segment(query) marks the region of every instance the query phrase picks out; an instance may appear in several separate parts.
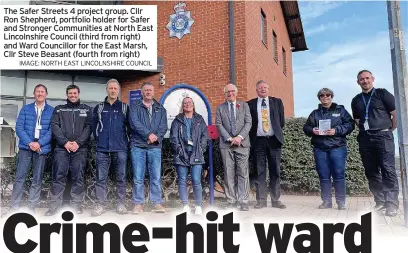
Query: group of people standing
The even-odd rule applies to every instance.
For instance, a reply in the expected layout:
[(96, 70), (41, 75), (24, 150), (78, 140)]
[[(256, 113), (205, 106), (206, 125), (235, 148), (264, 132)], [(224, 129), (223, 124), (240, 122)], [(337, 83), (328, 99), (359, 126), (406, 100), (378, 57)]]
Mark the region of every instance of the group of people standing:
[(376, 203), (374, 209), (378, 211), (385, 211), (386, 216), (395, 216), (399, 207), (399, 188), (395, 165), (395, 148), (393, 132), (397, 126), (397, 120), (395, 98), (390, 92), (383, 88), (375, 88), (373, 84), (375, 79), (371, 72), (367, 70), (362, 70), (357, 75), (357, 82), (362, 91), (353, 98), (351, 102), (352, 115), (341, 105), (332, 102), (334, 95), (333, 91), (327, 88), (321, 89), (317, 95), (320, 102), (319, 107), (311, 112), (303, 129), (306, 135), (311, 137), (311, 142), (314, 147), (313, 151), (317, 171), (320, 179), (321, 195), (323, 203), (318, 207), (322, 209), (332, 208), (332, 181), (334, 186), (337, 205), (340, 210), (346, 209), (346, 186), (345, 173), (348, 150), (346, 137), (357, 127), (358, 133), (357, 139), (359, 147), (359, 152), (371, 192)]
[[(84, 173), (86, 166), (91, 134), (96, 139), (96, 203), (90, 215), (98, 216), (106, 212), (107, 183), (109, 168), (113, 165), (116, 183), (116, 212), (120, 214), (128, 213), (125, 203), (126, 197), (126, 172), (128, 155), (130, 155), (133, 175), (132, 214), (143, 213), (145, 201), (145, 175), (147, 170), (149, 174), (149, 198), (154, 207), (153, 211), (160, 213), (166, 212), (163, 202), (161, 181), (162, 171), (162, 143), (168, 129), (166, 109), (154, 97), (154, 87), (150, 82), (143, 83), (141, 88), (142, 98), (129, 105), (119, 100), (120, 84), (116, 79), (110, 79), (106, 86), (107, 95), (103, 102), (92, 108), (80, 102), (80, 88), (74, 84), (66, 87), (67, 103), (54, 108), (46, 103), (47, 89), (42, 83), (34, 88), (35, 102), (23, 107), (17, 119), (16, 131), (20, 141), (15, 180), (11, 200), (11, 210), (18, 210), (21, 201), (24, 184), (29, 168), (33, 165), (33, 177), (28, 200), (28, 209), (34, 210), (39, 199), (46, 158), (51, 149), (53, 139), (56, 143), (53, 156), (51, 203), (46, 216), (55, 215), (61, 206), (69, 170), (72, 182), (71, 197), (72, 208), (79, 214), (83, 212), (81, 206), (84, 196)], [(361, 156), (370, 188), (374, 196), (377, 210), (386, 209), (387, 215), (394, 216), (398, 207), (398, 182), (395, 170), (394, 145), (392, 131), (396, 128), (395, 99), (386, 89), (373, 89), (374, 76), (365, 70), (358, 73), (357, 80), (363, 91), (352, 100), (353, 118), (343, 106), (332, 102), (333, 92), (326, 88), (318, 91), (319, 107), (310, 114), (304, 127), (305, 134), (311, 136), (317, 170), (320, 180), (322, 200), (321, 208), (332, 208), (331, 192), (333, 179), (336, 200), (339, 209), (346, 209), (346, 193), (345, 174), (347, 151), (346, 136), (354, 130), (355, 121), (360, 130), (358, 138)], [(256, 209), (267, 207), (267, 196), (269, 192), (273, 208), (287, 208), (280, 200), (280, 163), (284, 141), (283, 130), (285, 124), (284, 107), (281, 99), (269, 96), (269, 84), (263, 80), (256, 82), (257, 97), (246, 102), (237, 100), (238, 90), (236, 85), (230, 83), (224, 87), (225, 102), (217, 107), (215, 124), (220, 137), (219, 146), (224, 170), (225, 192), (230, 207), (237, 207), (243, 211), (249, 211), (249, 155), (253, 153), (256, 176)], [(195, 203), (194, 214), (202, 214), (202, 191), (201, 178), (209, 137), (206, 123), (201, 115), (196, 112), (192, 97), (185, 97), (182, 101), (180, 111), (171, 124), (170, 135), (173, 161), (176, 171), (180, 199), (183, 204), (183, 211), (191, 212), (188, 202), (187, 179), (190, 171)], [(269, 174), (269, 190), (266, 182), (267, 170)]]

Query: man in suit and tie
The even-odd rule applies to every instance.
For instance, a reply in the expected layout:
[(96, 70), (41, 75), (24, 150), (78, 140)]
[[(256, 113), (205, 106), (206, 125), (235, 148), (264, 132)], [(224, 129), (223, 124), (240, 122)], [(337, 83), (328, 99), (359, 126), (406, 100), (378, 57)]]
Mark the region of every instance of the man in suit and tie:
[(266, 159), (268, 159), (270, 184), (269, 187), (272, 205), (274, 207), (283, 209), (287, 207), (279, 201), (280, 195), (280, 176), (281, 148), (284, 142), (282, 130), (285, 121), (284, 112), (284, 107), (281, 99), (268, 96), (268, 91), (269, 85), (265, 80), (259, 80), (256, 85), (256, 89), (258, 97), (247, 102), (249, 106), (252, 119), (252, 127), (250, 132), (251, 146), (255, 155), (255, 160), (254, 164), (257, 172), (257, 189), (256, 193), (257, 203), (255, 206), (256, 210), (267, 206), (266, 175)]
[[(240, 205), (242, 211), (248, 211), (249, 181), (249, 171), (248, 162), (250, 145), (249, 132), (251, 128), (252, 121), (248, 103), (236, 100), (238, 90), (234, 84), (229, 84), (223, 88), (226, 99), (226, 102), (218, 106), (216, 110), (216, 126), (220, 136), (220, 148), (224, 169), (225, 192), (230, 206)], [(238, 176), (237, 187), (235, 184), (235, 177)]]

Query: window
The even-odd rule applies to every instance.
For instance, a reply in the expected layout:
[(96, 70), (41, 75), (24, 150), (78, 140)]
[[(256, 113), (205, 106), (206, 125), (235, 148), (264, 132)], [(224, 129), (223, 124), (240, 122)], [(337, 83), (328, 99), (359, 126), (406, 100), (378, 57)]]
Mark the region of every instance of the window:
[(273, 34), (272, 41), (273, 57), (276, 63), (278, 63), (278, 49), (277, 40), (277, 36), (275, 32), (276, 31), (272, 31), (272, 36)]
[(267, 22), (265, 13), (264, 13), (262, 9), (261, 12), (261, 41), (265, 44), (263, 45), (267, 46)]
[(283, 72), (286, 76), (287, 72), (287, 65), (286, 65), (287, 63), (286, 58), (287, 60), (286, 56), (286, 52), (284, 48), (282, 48), (282, 52), (283, 68)]
[(48, 95), (47, 98), (66, 98), (66, 87), (72, 84), (72, 76), (67, 74), (47, 72), (33, 71), (28, 71), (27, 78), (27, 88), (26, 97), (33, 97), (34, 87), (40, 83), (46, 86), (48, 91)]
[[(106, 96), (107, 96), (106, 91), (106, 85), (107, 81), (111, 78), (107, 77), (82, 76), (80, 74), (79, 76), (75, 76), (74, 83), (76, 85), (80, 88), (80, 99), (86, 101), (103, 101)], [(120, 98), (120, 93), (119, 96)]]
[(17, 100), (11, 99), (9, 100), (5, 99), (1, 99), (0, 104), (0, 123), (1, 145), (0, 157), (3, 158), (10, 157), (14, 157), (16, 153), (18, 144), (18, 139), (16, 133), (16, 121), (19, 113), (23, 105), (23, 100)]
[(0, 78), (1, 85), (1, 95), (12, 96), (24, 96), (24, 92), (25, 72), (23, 71), (5, 70), (1, 70), (1, 80)]

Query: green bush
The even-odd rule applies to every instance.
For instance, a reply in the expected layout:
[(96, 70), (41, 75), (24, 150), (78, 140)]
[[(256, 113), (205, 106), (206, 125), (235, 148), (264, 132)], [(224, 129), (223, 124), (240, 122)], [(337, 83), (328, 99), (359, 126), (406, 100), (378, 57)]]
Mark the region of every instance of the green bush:
[[(306, 136), (303, 131), (303, 126), (306, 120), (305, 118), (295, 118), (286, 120), (284, 131), (285, 141), (282, 157), (282, 189), (289, 194), (317, 194), (320, 192), (319, 179), (315, 168), (315, 164), (313, 154), (313, 148), (310, 143), (310, 137)], [(368, 184), (364, 172), (358, 148), (357, 137), (358, 130), (354, 130), (348, 137), (348, 155), (346, 165), (346, 180), (347, 194), (352, 196), (369, 194)]]
[[(284, 130), (285, 142), (282, 155), (281, 170), (282, 190), (284, 194), (319, 194), (320, 190), (318, 175), (315, 170), (315, 166), (310, 138), (303, 133), (304, 118), (287, 119)], [(358, 150), (356, 139), (357, 130), (348, 137), (348, 154), (346, 171), (347, 187), (347, 193), (350, 195), (367, 195), (369, 192), (367, 183)], [(163, 172), (162, 181), (164, 198), (168, 203), (172, 200), (178, 200), (178, 192), (175, 169), (172, 163), (169, 140), (165, 139), (163, 146), (162, 163)], [(91, 140), (91, 147), (88, 153), (87, 169), (85, 175), (86, 188), (85, 197), (85, 204), (90, 204), (94, 203), (95, 197), (95, 186), (94, 188), (96, 166), (95, 157), (95, 145)], [(2, 166), (1, 171), (1, 187), (2, 205), (7, 205), (7, 199), (4, 194), (7, 190), (8, 185), (14, 182), (15, 172), (15, 166), (16, 158), (11, 162)], [(50, 189), (52, 177), (52, 153), (48, 157), (44, 175), (42, 194), (42, 204), (46, 205), (49, 198)], [(220, 153), (218, 146), (218, 140), (213, 141), (213, 155), (214, 177), (219, 184), (223, 186), (223, 171)], [(113, 206), (114, 202), (115, 192), (114, 174), (112, 168), (109, 174), (108, 193), (108, 198)], [(127, 174), (127, 200), (131, 203), (132, 191), (132, 173), (130, 157), (129, 155)], [(209, 175), (208, 171), (202, 177), (203, 187), (204, 199), (209, 200)], [(251, 185), (251, 190), (254, 195), (255, 188), (254, 181), (253, 156), (251, 156), (249, 162)], [(30, 170), (26, 183), (25, 194), (27, 197), (33, 170)], [(147, 173), (145, 184), (145, 194), (148, 200), (148, 175)], [(208, 162), (208, 153), (206, 153), (206, 162), (205, 169), (209, 169)], [(66, 193), (69, 198), (69, 188)]]

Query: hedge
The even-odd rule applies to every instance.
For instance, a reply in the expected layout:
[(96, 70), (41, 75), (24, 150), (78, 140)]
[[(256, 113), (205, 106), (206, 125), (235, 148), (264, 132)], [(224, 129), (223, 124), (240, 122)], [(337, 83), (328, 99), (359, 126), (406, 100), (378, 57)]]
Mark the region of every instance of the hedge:
[[(283, 148), (281, 167), (281, 185), (283, 194), (318, 195), (320, 192), (319, 180), (315, 170), (315, 166), (310, 138), (304, 135), (302, 128), (306, 118), (293, 118), (286, 120), (286, 124), (284, 130), (285, 144)], [(348, 153), (346, 169), (347, 194), (351, 196), (364, 195), (369, 194), (368, 185), (364, 173), (358, 150), (358, 146), (356, 140), (357, 131), (354, 131), (348, 138)], [(178, 193), (175, 169), (172, 163), (169, 141), (166, 139), (163, 145), (162, 164), (163, 171), (162, 176), (163, 192), (166, 203), (178, 204)], [(85, 175), (86, 191), (84, 204), (87, 205), (94, 203), (95, 197), (94, 178), (95, 180), (95, 145), (91, 140), (91, 147), (88, 153), (87, 169)], [(6, 205), (9, 199), (9, 195), (6, 196), (8, 186), (14, 182), (16, 157), (10, 164), (3, 164), (1, 171), (1, 191), (2, 205)], [(217, 196), (224, 196), (222, 188), (223, 182), (223, 172), (220, 154), (217, 139), (213, 143), (213, 155), (214, 177), (217, 184), (217, 191), (220, 192)], [(51, 182), (52, 158), (52, 153), (48, 157), (44, 176), (41, 200), (41, 205), (47, 205), (49, 197)], [(129, 205), (131, 204), (132, 190), (132, 172), (130, 158), (129, 156), (127, 174), (127, 200)], [(114, 174), (112, 170), (109, 172), (108, 198), (111, 204), (114, 205), (115, 193)], [(209, 175), (208, 171), (204, 171), (202, 179), (204, 199), (209, 201)], [(251, 194), (255, 194), (255, 176), (253, 164), (253, 155), (249, 160), (251, 188)], [(28, 194), (28, 191), (32, 174), (31, 169), (26, 181), (25, 198)], [(145, 193), (148, 201), (148, 174), (146, 174)], [(208, 153), (206, 153), (206, 162), (205, 169), (208, 169)], [(69, 189), (66, 189), (66, 196), (69, 197)], [(190, 193), (192, 194), (191, 184), (190, 186)]]

